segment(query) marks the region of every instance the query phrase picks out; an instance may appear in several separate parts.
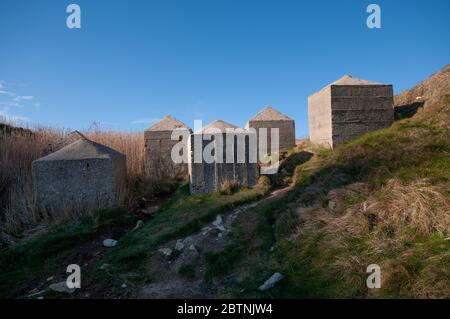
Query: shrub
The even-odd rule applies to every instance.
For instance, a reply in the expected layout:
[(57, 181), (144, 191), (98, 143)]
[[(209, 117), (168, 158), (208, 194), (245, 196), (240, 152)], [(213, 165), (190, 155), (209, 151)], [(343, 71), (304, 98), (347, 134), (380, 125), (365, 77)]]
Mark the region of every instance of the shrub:
[(239, 190), (240, 186), (239, 182), (227, 180), (222, 183), (219, 189), (220, 194), (225, 195), (231, 195), (235, 193)]

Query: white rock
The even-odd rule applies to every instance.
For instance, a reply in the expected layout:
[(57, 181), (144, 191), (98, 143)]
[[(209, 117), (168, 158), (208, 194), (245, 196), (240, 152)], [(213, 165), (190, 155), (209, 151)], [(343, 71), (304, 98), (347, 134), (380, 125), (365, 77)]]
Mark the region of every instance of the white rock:
[(218, 215), (215, 220), (214, 220), (212, 224), (217, 227), (221, 226), (223, 222), (221, 215)]
[(185, 246), (183, 242), (184, 241), (180, 239), (178, 240), (177, 241), (175, 247), (176, 250), (181, 251), (183, 250)]
[(69, 294), (73, 293), (76, 289), (77, 288), (68, 288), (67, 285), (66, 281), (63, 281), (58, 283), (52, 284), (49, 287), (49, 289), (56, 292), (65, 293), (69, 293)]
[(168, 248), (160, 248), (158, 251), (163, 255), (168, 257), (169, 256), (172, 254), (172, 249)]
[(138, 229), (143, 226), (144, 226), (144, 222), (142, 220), (138, 220), (137, 224), (136, 225), (133, 230), (134, 231)]
[(121, 286), (122, 289), (123, 287), (123, 289), (127, 288), (127, 284), (123, 283)]
[(105, 239), (103, 242), (103, 246), (108, 247), (112, 247), (116, 246), (117, 242), (116, 240), (112, 239)]
[(47, 293), (47, 289), (41, 290), (43, 291), (37, 291), (39, 290), (35, 289), (33, 291), (32, 290), (28, 296), (28, 298), (31, 298), (45, 293), (46, 291)]
[(275, 286), (275, 284), (282, 280), (284, 277), (283, 275), (277, 272), (276, 272), (262, 285), (258, 288), (260, 289), (258, 290), (265, 291)]
[(329, 209), (334, 210), (337, 208), (337, 204), (336, 201), (332, 200), (330, 200), (328, 204)]
[(52, 277), (48, 277), (46, 280), (48, 283), (48, 281), (52, 281), (54, 278), (54, 276), (50, 276)]

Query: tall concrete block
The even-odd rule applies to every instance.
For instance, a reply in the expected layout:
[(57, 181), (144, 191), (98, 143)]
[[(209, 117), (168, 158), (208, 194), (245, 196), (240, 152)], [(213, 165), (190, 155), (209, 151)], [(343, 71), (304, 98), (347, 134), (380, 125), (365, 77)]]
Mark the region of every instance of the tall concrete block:
[[(187, 150), (188, 137), (192, 130), (186, 125), (180, 121), (170, 116), (166, 116), (165, 118), (153, 125), (144, 132), (145, 147), (144, 152), (144, 166), (146, 175), (155, 179), (172, 178), (185, 178), (188, 174), (188, 154), (182, 154), (184, 158), (183, 163), (175, 163), (172, 159), (171, 155), (173, 147), (182, 141), (185, 150)], [(172, 140), (172, 133), (178, 136), (185, 136), (183, 140), (178, 139)]]
[(281, 150), (290, 148), (295, 146), (295, 121), (280, 112), (276, 110), (271, 107), (265, 107), (258, 113), (254, 117), (250, 119), (246, 125), (246, 129), (252, 128), (256, 130), (257, 137), (258, 141), (258, 148), (259, 146), (259, 141), (263, 138), (260, 133), (260, 129), (263, 128), (267, 129), (267, 134), (265, 138), (267, 147), (267, 153), (271, 153), (272, 150), (271, 147), (272, 140), (271, 139), (272, 134), (271, 133), (274, 128), (279, 129), (279, 149)]
[[(250, 140), (256, 141), (255, 133), (251, 131), (240, 129), (239, 132), (228, 133), (225, 129), (237, 129), (236, 126), (220, 121), (214, 121), (199, 131), (192, 134), (189, 141), (190, 156), (189, 167), (189, 172), (190, 188), (191, 194), (197, 194), (218, 191), (224, 182), (229, 181), (237, 183), (241, 185), (250, 187), (256, 185), (258, 177), (258, 167), (256, 163), (250, 163)], [(204, 154), (212, 154), (212, 160), (205, 158)], [(241, 153), (243, 156), (238, 157), (239, 147), (242, 147)], [(196, 162), (196, 154), (202, 162)]]
[(354, 78), (350, 76), (345, 76), (340, 79), (312, 95), (308, 99), (308, 114), (309, 120), (310, 140), (314, 143), (320, 144), (332, 148), (336, 147), (364, 133), (383, 128), (389, 127), (394, 122), (393, 95), (393, 86)]
[(36, 200), (36, 204), (39, 210), (48, 212), (53, 215), (60, 215), (67, 211), (81, 211), (99, 208), (110, 207), (117, 203), (119, 196), (124, 189), (126, 181), (126, 156), (105, 146), (89, 140), (81, 136), (78, 140), (49, 155), (37, 160), (32, 163), (33, 186)]

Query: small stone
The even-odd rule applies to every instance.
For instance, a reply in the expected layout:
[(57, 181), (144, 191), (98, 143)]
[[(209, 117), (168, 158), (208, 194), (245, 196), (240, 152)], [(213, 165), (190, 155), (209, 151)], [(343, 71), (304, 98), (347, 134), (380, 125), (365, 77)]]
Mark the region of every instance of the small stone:
[(218, 236), (220, 238), (224, 235), (221, 233), (219, 233)]
[(276, 272), (262, 285), (258, 288), (260, 289), (258, 290), (265, 291), (275, 286), (275, 284), (282, 280), (284, 277), (283, 275), (277, 272)]
[(105, 239), (103, 242), (103, 246), (108, 247), (112, 247), (116, 246), (117, 242), (116, 240), (112, 239)]
[(221, 226), (223, 222), (221, 215), (218, 215), (215, 220), (214, 220), (212, 224), (217, 227)]
[(144, 226), (144, 222), (142, 220), (138, 220), (137, 224), (136, 225), (133, 230), (134, 231), (138, 229), (143, 226)]
[(109, 264), (105, 263), (101, 265), (100, 268), (102, 270), (104, 270), (109, 267)]
[(76, 289), (77, 288), (68, 288), (66, 281), (63, 281), (58, 283), (52, 284), (48, 287), (53, 291), (63, 293), (69, 293), (69, 294), (73, 293)]
[(48, 282), (53, 280), (54, 278), (54, 276), (50, 276), (52, 277), (49, 277), (45, 280)]
[(121, 288), (126, 289), (127, 288), (127, 284), (123, 283), (121, 286)]
[(194, 251), (196, 252), (197, 250), (194, 244), (192, 244), (189, 246), (189, 250)]
[(38, 288), (35, 288), (31, 290), (27, 293), (31, 294), (34, 294), (38, 292), (39, 291)]
[(337, 204), (336, 201), (332, 200), (330, 200), (328, 204), (329, 209), (334, 210), (337, 208)]
[(41, 291), (40, 291), (37, 288), (33, 289), (33, 290), (29, 292), (28, 298), (30, 298), (44, 294), (47, 290), (46, 289)]
[(168, 248), (160, 248), (158, 251), (164, 256), (169, 257), (172, 253), (172, 249)]
[(178, 240), (177, 241), (175, 247), (175, 248), (177, 251), (181, 251), (183, 250), (185, 246), (182, 240), (180, 239)]
[(42, 296), (38, 297), (37, 299), (41, 300), (45, 298)]

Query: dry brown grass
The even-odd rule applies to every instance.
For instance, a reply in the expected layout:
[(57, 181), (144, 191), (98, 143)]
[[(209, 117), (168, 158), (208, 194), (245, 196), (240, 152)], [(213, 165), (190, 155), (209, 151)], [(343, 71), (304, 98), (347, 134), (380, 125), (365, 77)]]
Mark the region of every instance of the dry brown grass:
[[(450, 236), (450, 199), (444, 195), (445, 190), (440, 186), (430, 184), (426, 179), (403, 184), (396, 178), (390, 180), (379, 190), (371, 191), (367, 184), (358, 183), (331, 192), (328, 196), (337, 204), (325, 208), (318, 204), (308, 207), (297, 208), (299, 222), (297, 231), (290, 240), (302, 240), (302, 236), (314, 234), (323, 236), (317, 247), (320, 252), (319, 258), (313, 262), (318, 266), (328, 266), (336, 276), (363, 295), (367, 292), (365, 285), (365, 266), (374, 263), (380, 264), (383, 276), (382, 291), (387, 295), (406, 296), (420, 298), (429, 298), (450, 297), (450, 288), (448, 284), (450, 253), (446, 250), (443, 238)], [(351, 204), (351, 200), (356, 198), (357, 203)], [(376, 296), (379, 292), (370, 291)]]
[(36, 222), (37, 218), (34, 211), (31, 174), (31, 165), (32, 161), (42, 156), (49, 143), (51, 143), (60, 135), (59, 131), (47, 129), (40, 129), (33, 133), (26, 131), (13, 131), (9, 133), (0, 133), (0, 218), (1, 224), (0, 231), (16, 234), (26, 227)]
[[(60, 129), (38, 127), (31, 130), (20, 130), (8, 125), (8, 133), (6, 130), (0, 131), (0, 247), (3, 237), (11, 235), (17, 236), (24, 230), (28, 229), (43, 221), (48, 222), (48, 216), (36, 213), (34, 206), (31, 171), (31, 162), (47, 154), (51, 148), (50, 145), (57, 145), (70, 132)], [(143, 151), (144, 143), (142, 133), (138, 132), (123, 132), (105, 131), (96, 127), (82, 133), (89, 139), (108, 146), (127, 155), (127, 161), (128, 179), (133, 180), (141, 176), (143, 171)], [(125, 190), (124, 197), (130, 198), (129, 190)], [(78, 214), (69, 214), (74, 218)], [(62, 219), (66, 220), (67, 216)]]
[(419, 236), (428, 235), (435, 232), (445, 235), (450, 234), (450, 201), (447, 197), (443, 195), (444, 190), (437, 186), (431, 184), (425, 180), (415, 181), (406, 185), (401, 183), (396, 179), (390, 179), (377, 196), (368, 200), (366, 212), (375, 214), (380, 221), (385, 227), (389, 227), (397, 229), (407, 224), (417, 230), (415, 234)]
[(82, 133), (88, 138), (98, 143), (105, 145), (126, 155), (127, 159), (127, 171), (129, 179), (133, 179), (142, 176), (144, 167), (143, 168), (144, 160), (144, 138), (142, 132), (131, 132), (105, 131), (96, 129)]
[(227, 180), (221, 184), (219, 189), (219, 193), (225, 195), (231, 195), (237, 192), (241, 186), (237, 181)]
[(416, 102), (424, 102), (423, 109), (418, 110), (417, 119), (436, 121), (439, 126), (444, 127), (448, 127), (450, 120), (450, 64), (417, 85), (413, 88), (402, 93), (395, 97), (395, 106), (410, 105)]

